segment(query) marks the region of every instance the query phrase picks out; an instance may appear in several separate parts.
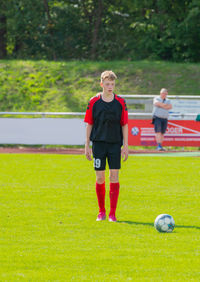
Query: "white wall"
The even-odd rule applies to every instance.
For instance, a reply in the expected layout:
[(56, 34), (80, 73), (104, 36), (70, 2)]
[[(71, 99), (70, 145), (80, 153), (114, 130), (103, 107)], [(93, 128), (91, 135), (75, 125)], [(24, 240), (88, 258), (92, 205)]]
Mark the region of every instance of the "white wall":
[(48, 145), (46, 144), (59, 145), (83, 145), (85, 141), (85, 124), (82, 119), (78, 118), (67, 119), (61, 118), (0, 118), (0, 144), (27, 144), (34, 145), (41, 144)]

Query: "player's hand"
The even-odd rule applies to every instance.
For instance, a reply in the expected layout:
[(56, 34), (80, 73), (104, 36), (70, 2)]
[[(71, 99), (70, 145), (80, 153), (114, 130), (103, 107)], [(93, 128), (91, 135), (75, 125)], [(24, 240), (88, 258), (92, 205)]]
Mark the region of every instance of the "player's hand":
[(92, 160), (91, 154), (91, 150), (89, 146), (90, 145), (85, 145), (85, 154), (86, 158), (90, 161)]
[(128, 159), (128, 146), (124, 146), (121, 151), (121, 155), (124, 162), (125, 161)]

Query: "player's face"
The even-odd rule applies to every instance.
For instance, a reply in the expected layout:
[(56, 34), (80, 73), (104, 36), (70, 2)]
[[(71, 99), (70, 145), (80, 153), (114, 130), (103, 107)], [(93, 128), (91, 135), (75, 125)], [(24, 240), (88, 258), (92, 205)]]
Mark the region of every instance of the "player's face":
[(113, 94), (113, 93), (115, 86), (115, 80), (111, 80), (105, 79), (102, 83), (101, 81), (101, 85), (103, 89), (104, 93), (109, 95)]

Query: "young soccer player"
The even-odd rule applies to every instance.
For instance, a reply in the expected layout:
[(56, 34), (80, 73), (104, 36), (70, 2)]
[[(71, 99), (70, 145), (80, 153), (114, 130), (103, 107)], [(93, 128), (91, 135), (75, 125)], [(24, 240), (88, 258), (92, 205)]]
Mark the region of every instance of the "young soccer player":
[[(88, 160), (92, 160), (90, 147), (89, 146), (91, 140), (92, 142), (92, 150), (94, 162), (94, 166), (96, 173), (96, 191), (99, 208), (99, 213), (96, 221), (106, 220), (105, 199), (105, 176), (106, 158), (109, 166), (110, 192), (109, 194), (110, 198), (110, 204), (109, 221), (116, 222), (116, 216), (115, 214), (118, 200), (119, 190), (119, 170), (121, 166), (121, 155), (125, 162), (128, 157), (128, 113), (126, 104), (124, 99), (114, 94), (115, 82), (116, 76), (114, 72), (110, 71), (104, 71), (101, 75), (101, 80), (100, 84), (103, 91), (90, 99), (86, 112), (84, 121), (87, 123), (86, 130), (86, 134), (85, 155)], [(121, 148), (123, 144), (123, 148)]]

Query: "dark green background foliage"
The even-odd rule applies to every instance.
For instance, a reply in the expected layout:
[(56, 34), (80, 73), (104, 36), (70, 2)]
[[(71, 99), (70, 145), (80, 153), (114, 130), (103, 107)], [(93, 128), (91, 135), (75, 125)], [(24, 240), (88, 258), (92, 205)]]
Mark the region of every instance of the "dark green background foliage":
[(200, 0), (194, 0), (109, 0), (33, 0), (0, 0), (0, 58), (47, 59), (51, 60), (70, 59), (115, 60), (124, 59), (132, 60), (148, 58), (149, 59), (157, 59), (177, 61), (185, 61), (196, 62), (200, 61)]

